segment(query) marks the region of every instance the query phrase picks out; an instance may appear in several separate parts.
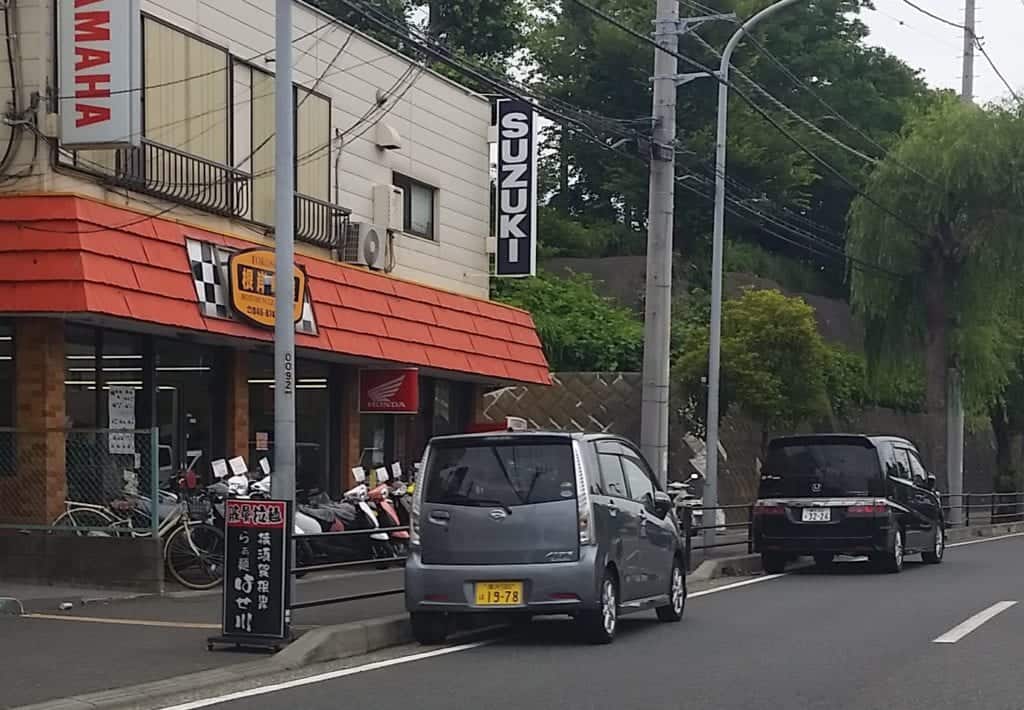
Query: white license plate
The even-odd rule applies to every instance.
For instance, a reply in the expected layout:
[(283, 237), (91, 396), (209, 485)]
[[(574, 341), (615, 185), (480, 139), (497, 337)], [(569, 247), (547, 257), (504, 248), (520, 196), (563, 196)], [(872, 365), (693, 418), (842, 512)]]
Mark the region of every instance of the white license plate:
[(802, 511), (802, 522), (831, 522), (831, 508), (804, 508)]

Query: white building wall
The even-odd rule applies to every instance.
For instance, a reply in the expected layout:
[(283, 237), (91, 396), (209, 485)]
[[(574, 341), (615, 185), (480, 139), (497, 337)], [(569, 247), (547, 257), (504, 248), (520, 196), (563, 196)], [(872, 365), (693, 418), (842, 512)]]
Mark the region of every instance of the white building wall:
[[(293, 13), (295, 38), (313, 32), (294, 44), (295, 82), (309, 88), (327, 70), (316, 90), (330, 98), (332, 133), (345, 132), (339, 174), (332, 173), (331, 200), (353, 211), (352, 221), (373, 222), (373, 185), (392, 183), (392, 170), (437, 188), (435, 242), (404, 234), (396, 234), (396, 276), (461, 293), (486, 297), (488, 291), (489, 177), (488, 127), (491, 115), (489, 102), (343, 25), (302, 2), (296, 2)], [(274, 0), (142, 0), (143, 12), (223, 47), (236, 56), (272, 72), (274, 63), (266, 61), (274, 45)], [(19, 36), (25, 100), (31, 91), (46, 92), (53, 82), (53, 0), (17, 0), (20, 26)], [(48, 152), (44, 147), (33, 169), (38, 177), (3, 186), (0, 190), (44, 190), (91, 194), (118, 204), (132, 204), (132, 199), (78, 177), (49, 173)], [(390, 124), (403, 138), (400, 150), (380, 151), (374, 143), (376, 129), (358, 120), (373, 107), (379, 93), (391, 95), (382, 123)], [(245, 94), (235, 92), (234, 164), (246, 168), (248, 111)], [(251, 237), (259, 232), (230, 220), (181, 207), (166, 215)], [(31, 143), (26, 139), (19, 148), (20, 166), (32, 156)], [(6, 66), (0, 65), (0, 96), (9, 95)], [(338, 157), (336, 143), (330, 153), (332, 167)], [(160, 202), (146, 196), (147, 209)], [(0, 152), (7, 136), (0, 127)], [(299, 243), (299, 251), (316, 251)]]

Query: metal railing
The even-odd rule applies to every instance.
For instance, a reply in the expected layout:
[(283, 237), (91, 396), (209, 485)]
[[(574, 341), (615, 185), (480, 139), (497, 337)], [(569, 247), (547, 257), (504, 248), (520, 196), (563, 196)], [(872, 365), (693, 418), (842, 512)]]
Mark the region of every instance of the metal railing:
[[(292, 576), (316, 572), (336, 570), (377, 568), (394, 564), (404, 564), (407, 558), (401, 554), (389, 557), (372, 557), (365, 560), (352, 560), (309, 565), (301, 565), (293, 564), (289, 572)], [(306, 601), (292, 601), (288, 608), (293, 610), (395, 595), (404, 593), (404, 587), (393, 588), (364, 593), (332, 596)], [(326, 532), (313, 534), (293, 535), (292, 539), (297, 543), (304, 541), (312, 543), (321, 540), (383, 533), (389, 535), (396, 532), (409, 532), (409, 526), (397, 526), (344, 531)]]
[(351, 210), (307, 195), (295, 194), (295, 239), (327, 248), (337, 248), (341, 241), (341, 237), (347, 233)]
[(143, 139), (141, 146), (117, 151), (112, 182), (135, 191), (168, 199), (207, 211), (231, 217), (246, 216), (250, 210), (253, 178), (249, 173), (224, 164), (202, 158), (181, 150)]

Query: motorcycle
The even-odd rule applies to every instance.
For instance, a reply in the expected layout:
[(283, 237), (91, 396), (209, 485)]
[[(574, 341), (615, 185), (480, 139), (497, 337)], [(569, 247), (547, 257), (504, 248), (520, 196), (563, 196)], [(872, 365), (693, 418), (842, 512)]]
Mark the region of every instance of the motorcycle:
[[(388, 484), (389, 475), (385, 469), (381, 468), (377, 472), (378, 485), (368, 491), (367, 495), (370, 502), (374, 504), (378, 510), (378, 515), (383, 527), (395, 528), (403, 525), (395, 505), (391, 498), (391, 489)], [(391, 550), (392, 556), (405, 557), (408, 553), (410, 535), (408, 530), (393, 530), (390, 534)]]
[(668, 484), (668, 493), (672, 496), (678, 520), (682, 520), (684, 516), (689, 515), (691, 522), (689, 536), (693, 537), (702, 528), (704, 519), (703, 496), (697, 496), (693, 491), (695, 484), (703, 478), (699, 473), (693, 473), (687, 481), (676, 481)]

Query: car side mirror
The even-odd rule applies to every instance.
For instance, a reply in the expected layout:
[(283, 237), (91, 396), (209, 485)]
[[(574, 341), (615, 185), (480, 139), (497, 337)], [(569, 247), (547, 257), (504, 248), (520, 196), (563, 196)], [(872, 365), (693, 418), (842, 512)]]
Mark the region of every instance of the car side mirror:
[(937, 478), (933, 475), (927, 475), (925, 482), (925, 487), (930, 491), (935, 491), (937, 484)]
[(666, 493), (662, 491), (655, 491), (654, 496), (654, 508), (656, 513), (659, 517), (664, 518), (670, 513), (673, 507), (673, 503), (671, 497)]

